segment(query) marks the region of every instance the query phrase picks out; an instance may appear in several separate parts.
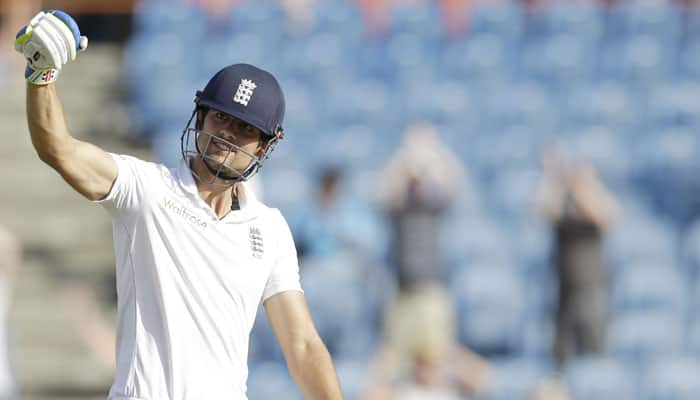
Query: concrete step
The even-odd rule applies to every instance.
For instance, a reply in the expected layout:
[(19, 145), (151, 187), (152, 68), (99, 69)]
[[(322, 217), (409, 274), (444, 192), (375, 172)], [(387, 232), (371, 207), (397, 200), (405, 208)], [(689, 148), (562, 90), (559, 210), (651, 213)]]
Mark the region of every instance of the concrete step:
[(62, 286), (53, 276), (47, 266), (40, 261), (29, 259), (24, 264), (18, 274), (15, 283), (14, 298), (10, 312), (9, 320), (15, 343), (15, 363), (18, 370), (22, 387), (27, 391), (48, 387), (106, 387), (112, 377), (113, 371), (100, 364), (90, 352), (77, 331), (72, 314), (75, 310), (66, 309), (64, 300), (67, 286)]

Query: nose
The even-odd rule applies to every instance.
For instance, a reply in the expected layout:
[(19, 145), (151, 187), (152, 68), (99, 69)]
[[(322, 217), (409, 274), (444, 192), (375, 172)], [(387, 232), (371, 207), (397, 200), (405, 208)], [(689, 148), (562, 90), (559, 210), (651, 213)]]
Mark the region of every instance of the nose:
[(227, 141), (233, 143), (235, 143), (237, 136), (235, 131), (229, 127), (224, 127), (219, 130), (219, 134), (218, 136)]

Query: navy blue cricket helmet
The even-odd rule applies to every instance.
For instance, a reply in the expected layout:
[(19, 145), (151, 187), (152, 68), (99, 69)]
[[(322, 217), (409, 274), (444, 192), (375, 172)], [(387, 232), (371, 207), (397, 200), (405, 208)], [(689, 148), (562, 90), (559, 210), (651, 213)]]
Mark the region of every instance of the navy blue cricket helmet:
[[(211, 78), (203, 90), (196, 93), (195, 100), (195, 107), (181, 138), (182, 156), (188, 164), (191, 157), (203, 157), (207, 162), (206, 149), (199, 148), (197, 138), (201, 135), (208, 135), (207, 148), (212, 141), (223, 142), (233, 151), (240, 151), (251, 157), (251, 162), (244, 171), (234, 171), (222, 164), (214, 167), (205, 161), (205, 164), (215, 179), (219, 178), (230, 184), (248, 179), (260, 169), (264, 160), (268, 157), (283, 134), (282, 124), (285, 112), (285, 99), (281, 88), (275, 77), (268, 72), (248, 64), (234, 64), (221, 69)], [(263, 139), (266, 143), (262, 154), (257, 155), (249, 154), (234, 144), (199, 129), (199, 123), (194, 128), (190, 125), (200, 110), (217, 110), (258, 128), (263, 134)], [(202, 179), (194, 171), (192, 172), (197, 178)]]

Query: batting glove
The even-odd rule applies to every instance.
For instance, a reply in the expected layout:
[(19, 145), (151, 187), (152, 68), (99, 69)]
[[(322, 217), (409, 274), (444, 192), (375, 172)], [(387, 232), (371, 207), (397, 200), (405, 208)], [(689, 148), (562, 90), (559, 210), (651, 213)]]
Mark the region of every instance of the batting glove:
[(74, 19), (66, 13), (58, 10), (50, 10), (46, 12), (40, 12), (33, 17), (28, 25), (24, 26), (17, 34), (15, 42), (15, 50), (22, 54), (28, 62), (25, 72), (25, 77), (31, 84), (43, 85), (55, 82), (63, 65), (75, 59), (78, 52), (86, 49), (88, 44), (87, 36), (81, 36), (78, 26)]

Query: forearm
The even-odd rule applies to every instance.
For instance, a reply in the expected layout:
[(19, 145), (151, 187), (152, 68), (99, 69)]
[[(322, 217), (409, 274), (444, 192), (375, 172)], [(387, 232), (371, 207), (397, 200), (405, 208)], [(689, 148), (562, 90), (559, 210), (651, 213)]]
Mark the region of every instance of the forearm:
[(331, 400), (342, 399), (342, 395), (338, 378), (329, 353), (326, 347), (320, 338), (298, 346), (294, 350), (288, 360), (288, 366), (293, 378), (307, 400)]
[(33, 146), (41, 159), (51, 165), (56, 160), (66, 156), (72, 147), (73, 141), (66, 124), (62, 105), (57, 94), (55, 84), (37, 85), (27, 83), (27, 120)]

